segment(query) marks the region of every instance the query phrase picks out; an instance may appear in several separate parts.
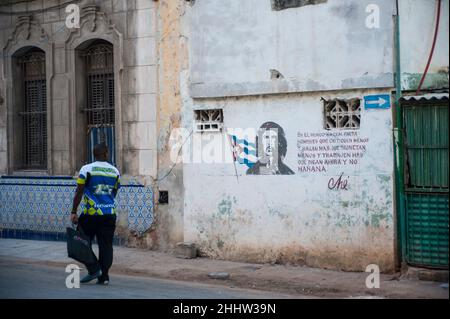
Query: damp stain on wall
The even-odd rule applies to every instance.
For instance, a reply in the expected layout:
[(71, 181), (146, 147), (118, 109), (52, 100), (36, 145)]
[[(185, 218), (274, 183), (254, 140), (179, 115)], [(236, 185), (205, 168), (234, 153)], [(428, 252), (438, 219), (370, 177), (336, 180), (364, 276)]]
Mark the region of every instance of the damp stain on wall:
[(297, 8), (310, 5), (314, 5), (324, 3), (325, 3), (329, 0), (272, 0), (271, 2), (272, 6), (272, 10), (277, 11), (294, 8)]

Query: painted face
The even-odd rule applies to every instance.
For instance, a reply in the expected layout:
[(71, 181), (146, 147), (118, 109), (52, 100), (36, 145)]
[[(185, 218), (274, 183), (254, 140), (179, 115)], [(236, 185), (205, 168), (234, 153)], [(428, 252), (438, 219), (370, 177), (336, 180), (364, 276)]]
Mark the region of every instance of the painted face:
[(278, 133), (273, 129), (269, 129), (271, 130), (266, 130), (262, 135), (262, 144), (264, 152), (265, 155), (268, 156), (272, 157), (277, 146), (278, 140)]

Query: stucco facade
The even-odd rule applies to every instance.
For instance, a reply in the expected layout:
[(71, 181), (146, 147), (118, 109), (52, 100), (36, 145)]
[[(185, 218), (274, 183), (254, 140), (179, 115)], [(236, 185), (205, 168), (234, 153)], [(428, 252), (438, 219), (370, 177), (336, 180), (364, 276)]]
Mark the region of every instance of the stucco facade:
[[(337, 269), (364, 271), (368, 264), (377, 264), (385, 272), (393, 271), (400, 263), (396, 173), (396, 142), (396, 90), (409, 94), (416, 90), (426, 64), (433, 38), (436, 9), (435, 1), (413, 0), (313, 0), (309, 1), (247, 0), (175, 0), (83, 0), (77, 3), (81, 9), (80, 28), (67, 29), (64, 1), (0, 1), (0, 47), (3, 51), (0, 61), (0, 175), (75, 176), (81, 162), (83, 132), (78, 129), (84, 92), (77, 53), (97, 38), (112, 44), (114, 59), (115, 147), (117, 164), (127, 184), (143, 186), (153, 198), (144, 197), (126, 213), (125, 202), (133, 197), (121, 199), (124, 211), (119, 222), (129, 245), (170, 251), (178, 242), (194, 242), (202, 255), (223, 259), (289, 263)], [(15, 93), (13, 58), (21, 48), (36, 46), (46, 53), (48, 166), (42, 171), (23, 171), (15, 169), (14, 115)], [(428, 93), (448, 93), (448, 0), (442, 2), (440, 28), (434, 55), (423, 88)], [(275, 129), (279, 143), (266, 152), (262, 133)], [(215, 129), (201, 131), (197, 127), (210, 127), (201, 120), (208, 110), (216, 110)], [(400, 18), (400, 56), (396, 44), (396, 16)], [(244, 143), (244, 160), (239, 158), (237, 139)], [(265, 157), (276, 158), (275, 168), (266, 166)], [(400, 88), (396, 86), (397, 66), (401, 69)], [(146, 214), (139, 214), (143, 200)]]
[[(154, 1), (80, 1), (80, 28), (68, 29), (65, 24), (68, 14), (64, 2), (54, 1), (31, 1), (2, 6), (1, 11), (11, 13), (2, 15), (1, 34), (1, 42), (3, 51), (2, 66), (2, 91), (6, 102), (2, 106), (2, 119), (6, 118), (7, 112), (12, 113), (12, 109), (7, 109), (12, 83), (8, 70), (11, 58), (18, 49), (28, 46), (35, 46), (45, 50), (47, 63), (49, 130), (50, 141), (48, 167), (43, 174), (56, 175), (73, 175), (79, 167), (75, 161), (77, 150), (75, 127), (76, 107), (83, 103), (77, 99), (76, 73), (79, 69), (74, 61), (77, 48), (94, 39), (104, 39), (114, 46), (114, 63), (116, 122), (117, 165), (125, 175), (147, 177), (156, 176), (156, 113), (157, 97), (156, 36), (156, 13)], [(2, 173), (14, 173), (13, 165), (7, 161), (7, 154), (2, 154)], [(6, 140), (6, 123), (2, 122), (2, 141)], [(7, 146), (2, 144), (2, 151), (7, 153)]]
[[(129, 230), (141, 234), (151, 227), (153, 220), (153, 179), (157, 174), (157, 117), (157, 47), (156, 43), (157, 29), (157, 13), (155, 1), (77, 1), (78, 26), (70, 26), (74, 11), (67, 7), (73, 2), (65, 1), (0, 1), (0, 45), (2, 52), (0, 62), (0, 94), (2, 98), (0, 105), (0, 175), (30, 177), (30, 182), (37, 177), (50, 179), (42, 187), (50, 192), (52, 180), (61, 177), (76, 177), (79, 168), (88, 161), (88, 136), (85, 127), (88, 90), (95, 90), (86, 86), (86, 72), (85, 51), (94, 44), (101, 43), (110, 46), (113, 59), (110, 81), (113, 85), (103, 96), (97, 95), (100, 104), (107, 100), (113, 106), (111, 123), (114, 127), (112, 140), (115, 162), (122, 175), (124, 186), (133, 188), (137, 185), (145, 189), (136, 209), (126, 205), (119, 210), (119, 233), (126, 237)], [(15, 75), (18, 57), (28, 50), (40, 50), (45, 54), (46, 96), (46, 159), (39, 169), (27, 168), (22, 170), (20, 151), (24, 142), (19, 138), (21, 102), (18, 88), (22, 80)], [(62, 201), (57, 200), (57, 207), (43, 214), (67, 215), (70, 197)], [(20, 228), (22, 224), (4, 222), (1, 228)], [(16, 194), (20, 197), (21, 185), (14, 185), (18, 187)], [(65, 221), (58, 216), (58, 226)], [(34, 216), (26, 216), (27, 224)], [(129, 227), (137, 221), (139, 227)], [(32, 214), (41, 214), (37, 209)]]
[[(223, 128), (221, 133), (198, 133), (194, 130), (187, 143), (183, 167), (184, 192), (184, 240), (198, 243), (201, 253), (217, 258), (263, 262), (290, 262), (314, 266), (363, 271), (368, 264), (377, 264), (385, 272), (394, 270), (399, 261), (394, 157), (395, 97), (395, 76), (396, 58), (394, 17), (397, 13), (396, 1), (376, 1), (379, 17), (377, 27), (369, 27), (372, 1), (348, 1), (328, 0), (278, 11), (259, 1), (197, 1), (188, 8), (184, 17), (189, 41), (189, 70), (181, 73), (183, 104), (183, 124), (188, 132), (192, 130), (195, 110), (223, 109)], [(287, 151), (283, 161), (294, 174), (267, 175), (251, 173), (247, 166), (233, 161), (230, 143), (226, 136), (234, 129), (257, 129), (266, 122), (274, 122), (283, 128), (287, 143)], [(411, 76), (422, 75), (430, 49), (436, 16), (435, 3), (420, 1), (399, 1), (399, 14), (401, 18), (401, 63), (403, 90), (412, 90), (418, 88)], [(444, 38), (448, 36), (448, 1), (443, 1), (440, 31), (434, 56), (424, 89), (448, 89), (448, 43)], [(360, 127), (352, 130), (325, 129), (325, 100), (361, 100)], [(365, 103), (365, 97), (374, 95), (389, 96), (389, 107), (373, 109)], [(255, 141), (251, 133), (246, 136), (249, 142)]]

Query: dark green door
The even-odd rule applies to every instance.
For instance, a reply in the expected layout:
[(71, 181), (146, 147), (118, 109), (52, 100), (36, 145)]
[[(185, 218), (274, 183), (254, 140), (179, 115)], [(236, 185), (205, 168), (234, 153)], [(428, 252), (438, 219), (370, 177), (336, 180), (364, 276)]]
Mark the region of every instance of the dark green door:
[(448, 138), (449, 130), (448, 113), (449, 109), (448, 100), (414, 101), (402, 102), (404, 121), (405, 143), (404, 147), (405, 161), (404, 167), (406, 234), (406, 262), (412, 265), (441, 268), (448, 268), (449, 242), (449, 200), (448, 196), (449, 160), (449, 142)]

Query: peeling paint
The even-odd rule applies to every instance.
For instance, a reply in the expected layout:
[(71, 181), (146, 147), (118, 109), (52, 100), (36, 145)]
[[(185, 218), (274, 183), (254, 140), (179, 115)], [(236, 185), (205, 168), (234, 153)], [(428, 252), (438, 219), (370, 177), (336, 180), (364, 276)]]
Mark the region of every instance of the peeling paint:
[[(449, 75), (448, 70), (441, 70), (436, 73), (427, 73), (423, 84), (422, 89), (436, 89), (449, 88)], [(402, 73), (402, 90), (415, 90), (418, 88), (422, 75), (421, 73)]]
[[(322, 98), (360, 99), (369, 94), (389, 94), (394, 85), (393, 62), (392, 1), (384, 0), (379, 3), (384, 14), (380, 30), (361, 29), (366, 17), (364, 4), (359, 1), (351, 1), (340, 6), (330, 1), (324, 5), (274, 12), (267, 7), (254, 11), (245, 11), (257, 4), (257, 0), (223, 2), (217, 0), (198, 2), (191, 14), (193, 31), (189, 36), (191, 69), (183, 75), (187, 89), (184, 97), (183, 124), (190, 125), (193, 120), (192, 109), (223, 109), (225, 127), (258, 128), (263, 123), (272, 121), (284, 128), (288, 151), (282, 161), (296, 174), (288, 176), (246, 176), (246, 169), (226, 164), (202, 165), (184, 164), (185, 203), (185, 238), (196, 243), (203, 255), (215, 258), (257, 262), (275, 262), (363, 271), (370, 262), (378, 263), (384, 272), (392, 270), (394, 265), (393, 182), (392, 110), (361, 111), (361, 126), (358, 133), (368, 138), (366, 153), (351, 165), (337, 163), (325, 172), (298, 172), (299, 160), (296, 146), (299, 132), (324, 132)], [(343, 172), (348, 180), (349, 188), (329, 190), (328, 181)], [(269, 70), (277, 70), (285, 77), (275, 80), (267, 79)], [(294, 22), (299, 34), (289, 32)], [(224, 12), (218, 20), (213, 17), (217, 11)], [(301, 60), (291, 52), (300, 52)], [(244, 46), (234, 45), (244, 41)]]
[(224, 199), (219, 203), (218, 208), (218, 213), (223, 216), (229, 216), (231, 215), (232, 207), (232, 201), (231, 201), (228, 196), (228, 199)]
[(325, 3), (329, 0), (271, 0), (272, 5), (272, 9), (277, 11), (282, 10), (293, 8), (297, 8), (310, 5), (315, 5), (323, 3)]

